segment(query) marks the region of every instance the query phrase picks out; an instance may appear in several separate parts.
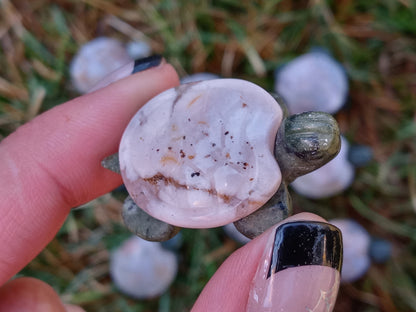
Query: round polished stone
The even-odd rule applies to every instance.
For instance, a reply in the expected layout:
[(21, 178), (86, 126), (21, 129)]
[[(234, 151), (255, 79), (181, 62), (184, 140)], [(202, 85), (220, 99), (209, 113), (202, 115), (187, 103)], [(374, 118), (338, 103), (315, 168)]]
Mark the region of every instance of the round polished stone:
[(224, 231), (228, 237), (240, 244), (243, 245), (252, 240), (246, 236), (239, 231), (235, 226), (234, 223), (231, 223), (226, 225), (223, 228)]
[(309, 111), (321, 111), (333, 114), (340, 110), (346, 101), (348, 92), (348, 78), (345, 70), (341, 64), (332, 58), (329, 54), (322, 51), (312, 51), (295, 58), (276, 72), (275, 91), (278, 93), (286, 100), (290, 112), (293, 114)]
[(371, 239), (370, 235), (365, 229), (365, 228), (355, 221), (351, 219), (333, 219), (328, 221), (342, 231), (343, 245), (343, 262), (341, 274), (341, 282), (354, 282), (363, 276), (368, 270), (371, 264), (371, 260), (369, 256), (369, 250)]
[(162, 295), (169, 287), (175, 278), (178, 270), (178, 261), (175, 253), (164, 249), (160, 242), (149, 242), (138, 237), (132, 237), (127, 240), (111, 254), (110, 265), (110, 273), (113, 281), (118, 289), (125, 294), (131, 297), (139, 299), (150, 299)]
[(225, 225), (246, 216), (259, 208), (270, 199), (277, 190), (281, 181), (281, 173), (273, 154), (274, 144), (277, 131), (282, 119), (282, 110), (272, 96), (257, 85), (243, 80), (233, 79), (217, 79), (187, 84), (165, 91), (148, 102), (133, 118), (124, 132), (119, 149), (120, 167), (124, 182), (128, 191), (138, 206), (154, 217), (172, 225), (191, 228), (205, 228)]
[(383, 239), (377, 238), (372, 238), (369, 249), (369, 254), (372, 260), (376, 263), (385, 263), (391, 258), (392, 254), (392, 244), (388, 241)]
[(112, 72), (132, 61), (122, 43), (116, 39), (107, 37), (98, 37), (84, 44), (79, 50), (72, 61), (70, 67), (70, 74), (73, 85), (79, 93), (88, 93), (98, 82), (106, 77)]
[(197, 82), (201, 81), (217, 79), (220, 78), (218, 75), (211, 73), (203, 72), (199, 72), (201, 73), (197, 73), (186, 76), (182, 78), (181, 78), (180, 82), (183, 84), (189, 83), (192, 82)]

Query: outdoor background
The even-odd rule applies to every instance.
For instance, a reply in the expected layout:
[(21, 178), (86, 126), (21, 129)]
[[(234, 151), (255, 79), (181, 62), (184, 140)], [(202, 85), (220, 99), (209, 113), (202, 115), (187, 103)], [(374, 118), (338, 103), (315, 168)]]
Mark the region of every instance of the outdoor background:
[[(20, 1), (0, 0), (0, 140), (36, 115), (77, 95), (69, 78), (69, 64), (80, 46), (97, 36), (110, 36), (125, 42), (143, 39), (175, 66), (180, 75), (205, 71), (228, 77), (239, 77), (256, 83), (272, 92), (274, 69), (313, 47), (325, 47), (346, 69), (351, 84), (347, 107), (336, 115), (342, 132), (353, 143), (370, 145), (375, 158), (366, 166), (358, 170), (353, 185), (344, 193), (325, 200), (308, 200), (292, 193), (295, 211), (311, 211), (326, 218), (347, 217), (355, 219), (373, 235), (387, 240), (393, 244), (392, 258), (385, 264), (372, 266), (367, 274), (357, 282), (342, 286), (335, 311), (416, 311), (416, 4), (415, 0), (261, 1), (227, 0), (198, 1), (184, 0), (170, 1), (42, 0)], [(183, 244), (179, 251), (180, 266), (178, 276), (169, 291), (160, 298), (146, 301), (132, 300), (119, 293), (111, 282), (108, 272), (109, 252), (130, 235), (121, 223), (119, 214), (121, 202), (119, 196), (107, 195), (89, 204), (89, 208), (73, 211), (56, 237), (43, 252), (22, 271), (21, 275), (37, 277), (51, 284), (65, 301), (80, 305), (89, 311), (188, 311), (203, 287), (222, 262), (239, 245), (226, 237), (221, 229), (183, 231)]]

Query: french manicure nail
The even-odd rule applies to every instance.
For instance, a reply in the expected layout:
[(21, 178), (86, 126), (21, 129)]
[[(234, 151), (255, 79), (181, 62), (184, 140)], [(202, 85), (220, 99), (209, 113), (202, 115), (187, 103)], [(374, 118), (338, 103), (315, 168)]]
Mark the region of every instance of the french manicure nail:
[(92, 92), (102, 88), (116, 81), (126, 77), (133, 74), (144, 71), (153, 67), (157, 67), (162, 63), (163, 57), (160, 55), (153, 55), (151, 56), (135, 60), (114, 71), (108, 76), (103, 79), (88, 92)]
[(332, 311), (336, 301), (340, 280), (340, 274), (342, 263), (342, 238), (340, 230), (329, 223), (302, 221), (281, 224), (269, 239), (268, 243), (252, 283), (246, 310), (251, 312), (280, 311), (294, 312), (298, 311), (319, 312), (323, 311), (328, 312)]

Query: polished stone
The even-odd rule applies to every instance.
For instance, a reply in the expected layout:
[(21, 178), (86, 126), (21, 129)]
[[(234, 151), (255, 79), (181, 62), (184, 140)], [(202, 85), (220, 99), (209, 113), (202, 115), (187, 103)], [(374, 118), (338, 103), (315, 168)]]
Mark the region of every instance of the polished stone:
[(276, 134), (282, 119), (282, 111), (277, 102), (264, 90), (250, 82), (234, 79), (217, 79), (196, 83), (185, 84), (166, 91), (152, 99), (134, 116), (123, 135), (119, 150), (120, 166), (124, 182), (131, 196), (141, 208), (154, 217), (172, 225), (194, 228), (205, 228), (225, 225), (246, 216), (259, 208), (275, 194), (281, 182), (281, 174), (273, 153)]
[(371, 264), (371, 260), (369, 256), (369, 249), (371, 241), (371, 238), (367, 230), (353, 219), (333, 219), (328, 221), (342, 231), (343, 245), (343, 262), (341, 274), (341, 282), (353, 282), (361, 278), (368, 270)]
[(123, 44), (116, 39), (107, 37), (98, 37), (88, 42), (82, 46), (74, 57), (70, 65), (70, 74), (73, 86), (80, 94), (88, 93), (95, 85), (114, 71), (127, 64), (133, 60), (128, 54)]
[(321, 111), (333, 114), (340, 110), (345, 103), (348, 95), (348, 78), (345, 70), (341, 64), (335, 60), (327, 53), (320, 51), (312, 51), (294, 59), (276, 72), (275, 91), (278, 93), (286, 100), (290, 112), (294, 114), (309, 111)]
[(112, 252), (110, 260), (110, 275), (116, 287), (123, 293), (135, 299), (151, 299), (160, 296), (170, 287), (176, 276), (178, 269), (178, 261), (177, 256), (173, 252), (163, 249), (161, 243), (146, 241), (138, 237), (132, 237), (122, 243), (122, 245)]

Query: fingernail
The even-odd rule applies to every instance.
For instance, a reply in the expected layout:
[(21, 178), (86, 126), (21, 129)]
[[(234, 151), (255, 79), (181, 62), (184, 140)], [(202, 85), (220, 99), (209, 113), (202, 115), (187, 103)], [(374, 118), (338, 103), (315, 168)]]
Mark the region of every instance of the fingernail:
[(329, 312), (333, 310), (338, 292), (342, 262), (342, 238), (340, 230), (331, 224), (319, 222), (299, 221), (284, 224), (278, 227), (270, 238), (252, 283), (246, 311), (264, 312), (269, 311), (309, 311), (318, 312), (322, 311)]
[(135, 60), (114, 71), (108, 76), (103, 79), (88, 92), (95, 91), (104, 87), (116, 81), (135, 73), (144, 71), (151, 68), (159, 66), (162, 62), (163, 58), (161, 55), (153, 55), (151, 56)]
[(150, 68), (158, 66), (161, 62), (162, 60), (162, 56), (160, 55), (153, 55), (148, 57), (139, 59), (135, 61), (134, 60), (134, 65), (133, 69), (132, 74), (143, 71)]

